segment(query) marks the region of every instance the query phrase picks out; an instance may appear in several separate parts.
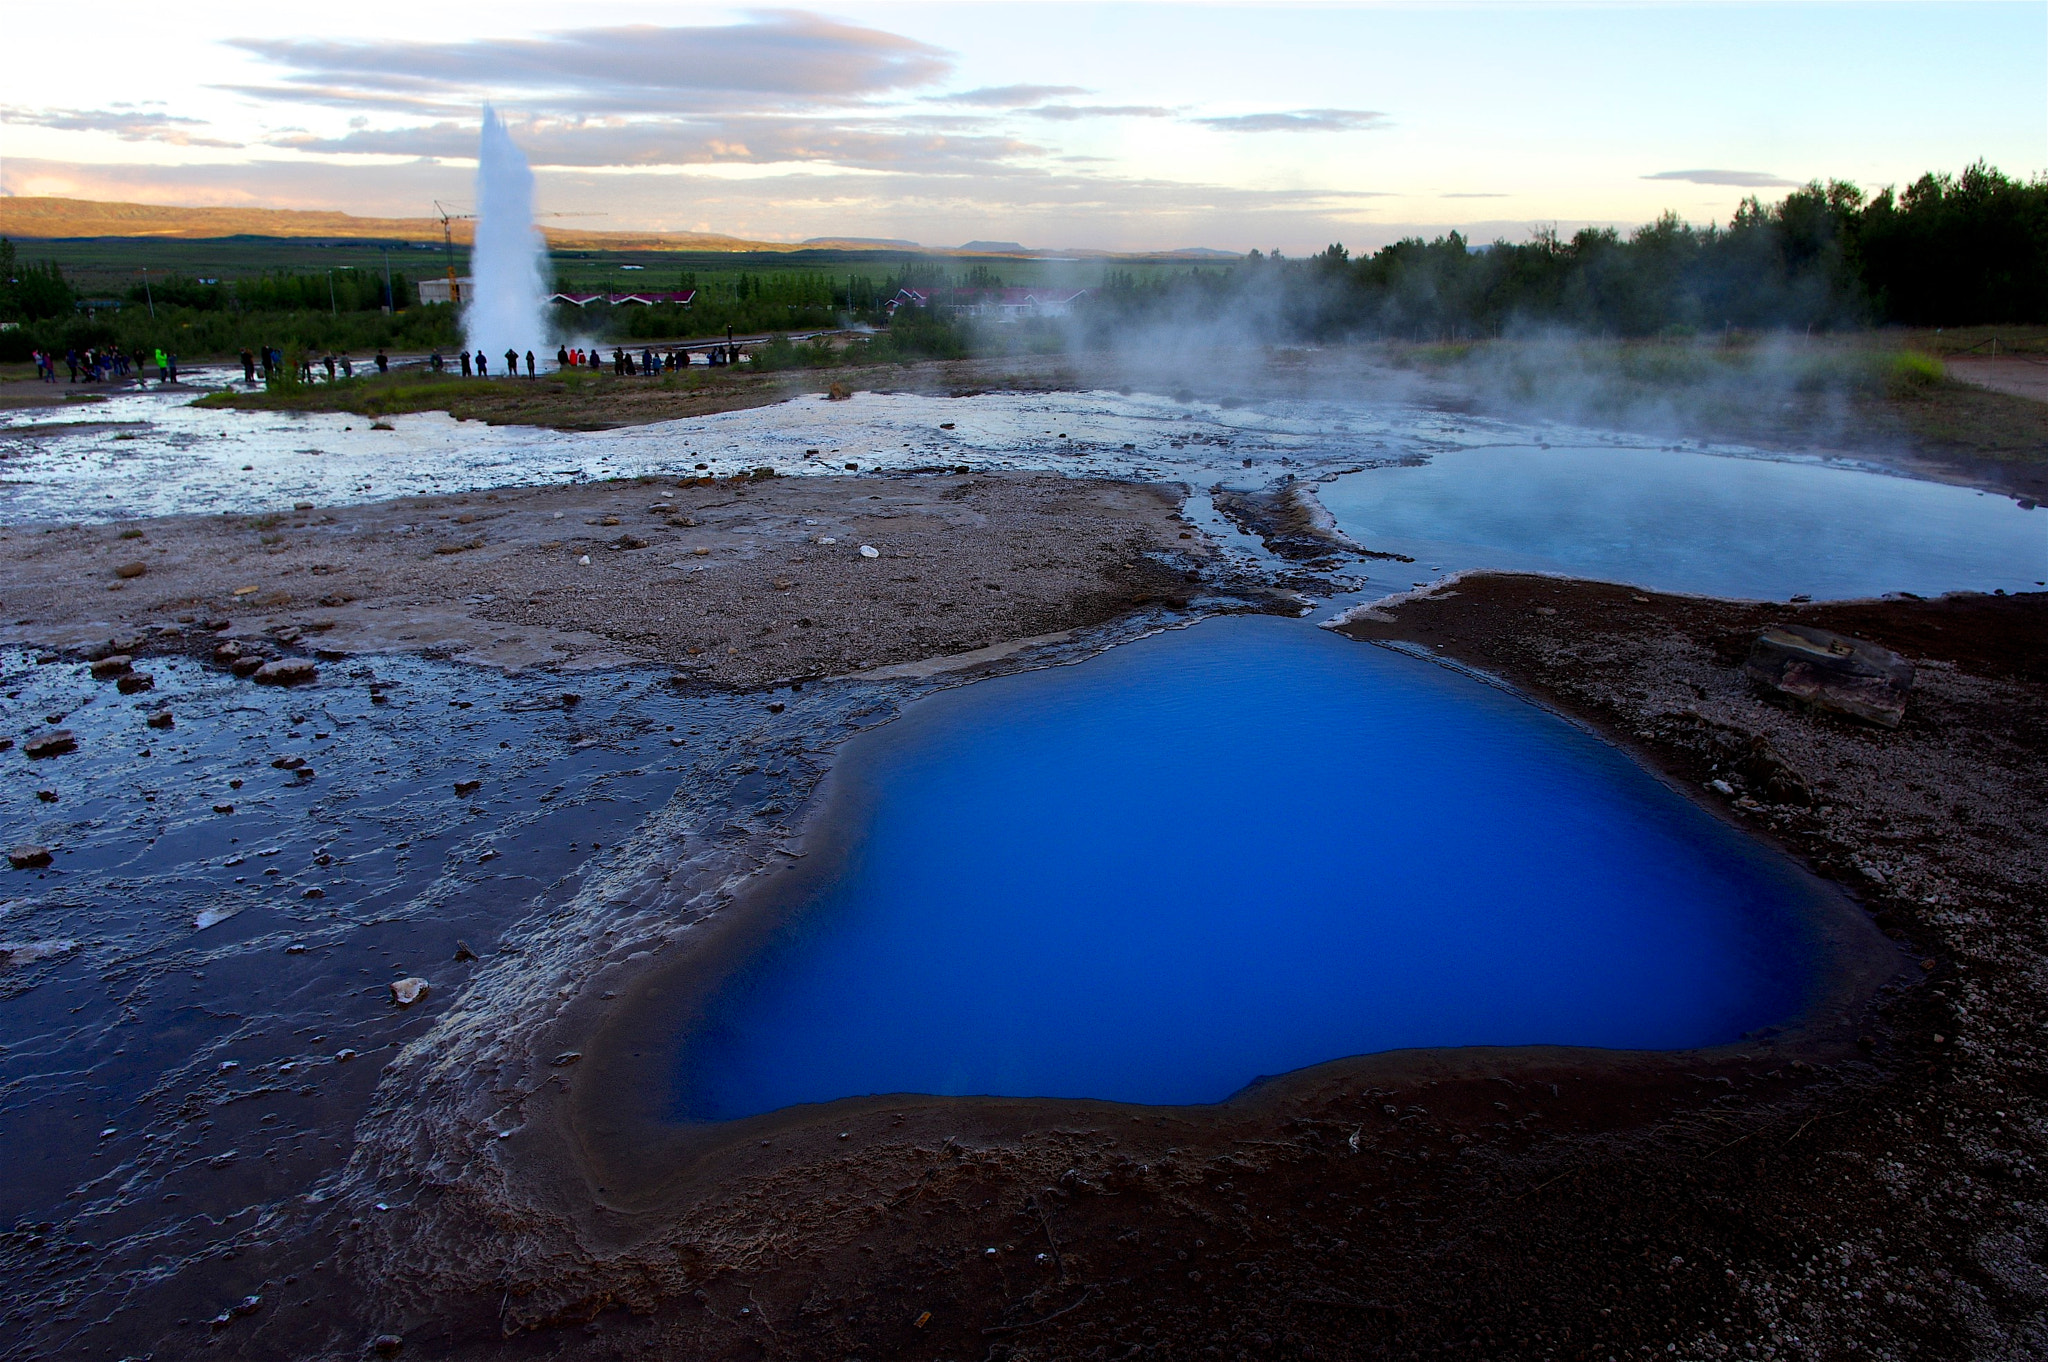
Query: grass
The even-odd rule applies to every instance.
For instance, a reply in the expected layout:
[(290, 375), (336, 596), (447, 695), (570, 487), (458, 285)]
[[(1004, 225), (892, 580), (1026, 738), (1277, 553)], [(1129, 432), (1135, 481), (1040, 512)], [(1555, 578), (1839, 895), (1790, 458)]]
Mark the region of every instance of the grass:
[[(1987, 353), (1991, 327), (1956, 333), (1885, 331), (1810, 337), (1794, 335), (1640, 340), (1550, 339), (1388, 347), (1387, 361), (1461, 390), (1465, 401), (1505, 416), (1536, 417), (1657, 434), (1718, 439), (1770, 448), (1865, 453), (1951, 475), (1956, 473), (2039, 500), (2048, 494), (2048, 405), (1961, 382), (1950, 374), (1946, 356)], [(2048, 346), (2048, 328), (1998, 328), (2001, 353), (2016, 353), (2027, 343)]]
[(529, 424), (568, 430), (594, 430), (771, 403), (787, 397), (789, 389), (771, 377), (737, 370), (700, 369), (689, 374), (621, 377), (601, 369), (564, 371), (530, 378), (481, 378), (408, 372), (258, 389), (235, 388), (196, 399), (195, 406), (249, 410), (347, 412), (377, 419), (425, 411), (445, 411), (456, 418), (498, 424)]

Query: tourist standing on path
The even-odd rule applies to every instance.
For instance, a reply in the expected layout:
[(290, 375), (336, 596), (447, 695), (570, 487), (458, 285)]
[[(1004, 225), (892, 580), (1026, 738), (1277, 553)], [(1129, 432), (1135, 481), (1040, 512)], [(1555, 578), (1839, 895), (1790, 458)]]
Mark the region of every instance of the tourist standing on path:
[(167, 370), (169, 381), (174, 384), (178, 382), (178, 358), (176, 353), (169, 354)]
[(507, 376), (515, 377), (518, 375), (519, 357), (517, 350), (509, 347), (505, 354)]
[(488, 377), (487, 357), (483, 351), (479, 350), (474, 356), (475, 372), (478, 377)]
[(245, 346), (240, 353), (240, 357), (245, 373), (245, 382), (253, 385), (255, 378), (256, 359), (252, 351)]
[(571, 361), (569, 353), (566, 346), (558, 346), (557, 361), (558, 368), (570, 367)]
[(353, 375), (352, 363), (350, 358), (345, 352), (340, 359), (342, 375), (345, 379), (352, 379)]
[(154, 352), (154, 361), (158, 371), (158, 379), (160, 386), (168, 381), (169, 366), (167, 356), (161, 348), (157, 348)]
[(461, 372), (464, 377), (472, 377), (472, 362), (469, 354), (466, 350), (460, 353), (460, 362)]
[(324, 357), (323, 362), (330, 385), (335, 381), (336, 373), (336, 356), (330, 351)]
[(380, 374), (388, 372), (389, 360), (384, 347), (380, 346), (377, 353), (375, 361), (377, 369)]
[(532, 350), (528, 350), (525, 355), (525, 360), (528, 378), (533, 378), (536, 374), (536, 358)]

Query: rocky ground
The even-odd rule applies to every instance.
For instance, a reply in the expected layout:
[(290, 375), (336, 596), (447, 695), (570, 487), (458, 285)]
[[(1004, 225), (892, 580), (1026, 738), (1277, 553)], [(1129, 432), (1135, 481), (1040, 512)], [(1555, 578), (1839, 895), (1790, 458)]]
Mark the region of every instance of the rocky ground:
[[(2048, 813), (2048, 597), (1973, 598), (1801, 607), (1722, 603), (1549, 578), (1486, 575), (1352, 619), (1347, 634), (1422, 648), (1502, 677), (1606, 734), (1681, 785), (1848, 886), (1900, 949), (1864, 961), (1866, 987), (1799, 1032), (1702, 1053), (1640, 1054), (1545, 1049), (1420, 1052), (1344, 1061), (1262, 1085), (1221, 1107), (1170, 1110), (1075, 1102), (870, 1100), (763, 1117), (707, 1146), (653, 1152), (637, 1171), (605, 1158), (606, 1006), (568, 1003), (542, 1057), (505, 1054), (481, 1027), (449, 1028), (411, 1060), (425, 1109), (466, 1114), (411, 1133), (387, 1123), (356, 1164), (350, 1202), (404, 1201), (407, 1218), (358, 1214), (344, 1255), (386, 1287), (375, 1324), (407, 1349), (458, 1357), (1380, 1358), (2029, 1358), (2048, 1350), (2048, 1209), (2036, 1169), (2048, 1146), (2042, 1087), (2042, 923)], [(1759, 626), (1785, 619), (1850, 631), (1906, 652), (1920, 670), (1904, 724), (1894, 732), (1801, 711), (1754, 694), (1739, 665)], [(631, 989), (634, 942), (563, 990)], [(516, 1108), (516, 1139), (491, 1133)]]
[(949, 471), (887, 477), (673, 478), (515, 489), (260, 516), (186, 516), (115, 525), (0, 529), (0, 644), (77, 648), (226, 620), (225, 634), (258, 637), (279, 650), (339, 654), (412, 649), (505, 666), (662, 662), (705, 682), (741, 687), (955, 655), (1099, 622), (1138, 604), (1184, 602), (1211, 551), (1178, 516), (1178, 489), (1049, 476), (973, 475)]

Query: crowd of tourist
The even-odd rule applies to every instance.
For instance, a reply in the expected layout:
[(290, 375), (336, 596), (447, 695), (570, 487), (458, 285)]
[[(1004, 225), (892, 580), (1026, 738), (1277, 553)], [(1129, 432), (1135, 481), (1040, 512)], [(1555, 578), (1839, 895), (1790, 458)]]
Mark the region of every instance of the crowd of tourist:
[(66, 369), (69, 383), (97, 384), (123, 380), (133, 376), (145, 382), (152, 359), (159, 384), (177, 383), (178, 357), (159, 348), (151, 354), (138, 348), (131, 353), (116, 347), (90, 347), (83, 350), (69, 349), (61, 357), (53, 351), (32, 350), (38, 380), (56, 384), (59, 364)]

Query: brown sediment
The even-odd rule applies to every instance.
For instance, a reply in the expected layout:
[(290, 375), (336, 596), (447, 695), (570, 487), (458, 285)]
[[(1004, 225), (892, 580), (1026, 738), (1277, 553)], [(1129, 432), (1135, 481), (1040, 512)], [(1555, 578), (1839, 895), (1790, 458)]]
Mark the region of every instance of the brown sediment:
[[(1717, 602), (1551, 578), (1478, 574), (1345, 628), (1355, 638), (1399, 642), (1498, 676), (1605, 734), (1671, 779), (1846, 884), (1910, 959), (1915, 987), (1880, 987), (1899, 955), (1844, 949), (1834, 995), (1797, 1030), (1711, 1051), (1657, 1054), (1555, 1049), (1421, 1051), (1345, 1060), (1261, 1083), (1214, 1108), (904, 1097), (831, 1103), (653, 1140), (651, 1074), (695, 970), (716, 967), (674, 940), (636, 959), (623, 939), (553, 1014), (545, 1042), (491, 1057), (489, 1082), (464, 1078), (483, 1052), (455, 1044), (419, 1070), (467, 1117), (373, 1139), (351, 1196), (403, 1195), (417, 1215), (365, 1219), (355, 1261), (399, 1287), (384, 1318), (462, 1356), (492, 1355), (533, 1330), (556, 1355), (1121, 1357), (1128, 1356), (1756, 1356), (2017, 1357), (2048, 1323), (2037, 1275), (2048, 1212), (2033, 1169), (2048, 1151), (2048, 1107), (2041, 1090), (2041, 895), (2048, 858), (2048, 664), (2045, 596), (1784, 606)], [(1752, 693), (1739, 668), (1757, 627), (1791, 620), (1871, 638), (1914, 659), (1920, 680), (1898, 731), (1788, 708)], [(740, 914), (701, 929), (744, 933)]]
[[(849, 672), (958, 654), (1098, 623), (1141, 605), (1185, 605), (1212, 552), (1201, 539), (1184, 539), (1177, 487), (1032, 474), (952, 474), (714, 479), (692, 475), (542, 488), (513, 488), (258, 516), (176, 516), (110, 525), (0, 529), (0, 577), (8, 618), (0, 643), (83, 647), (181, 616), (229, 621), (225, 635), (299, 629), (303, 648), (337, 654), (413, 649), (498, 665), (663, 663), (709, 683), (734, 686)], [(143, 575), (121, 579), (118, 567), (143, 562)]]

